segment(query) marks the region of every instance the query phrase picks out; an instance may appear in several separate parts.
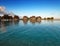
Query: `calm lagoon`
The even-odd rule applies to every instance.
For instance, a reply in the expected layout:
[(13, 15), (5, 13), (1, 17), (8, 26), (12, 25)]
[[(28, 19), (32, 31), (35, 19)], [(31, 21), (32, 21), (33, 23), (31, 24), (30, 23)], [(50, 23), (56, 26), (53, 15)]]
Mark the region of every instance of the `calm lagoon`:
[(0, 22), (0, 46), (60, 46), (60, 21), (56, 20), (58, 21), (53, 20), (55, 21), (50, 21), (42, 20), (41, 22), (37, 22), (33, 23), (29, 21), (28, 22), (24, 22), (20, 20), (21, 21), (14, 22), (10, 22), (4, 21), (6, 22)]

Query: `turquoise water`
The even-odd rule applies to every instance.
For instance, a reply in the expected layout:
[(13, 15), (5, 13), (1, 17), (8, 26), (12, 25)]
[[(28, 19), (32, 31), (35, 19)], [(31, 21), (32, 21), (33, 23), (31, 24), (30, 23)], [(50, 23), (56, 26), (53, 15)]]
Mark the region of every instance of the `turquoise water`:
[(20, 21), (14, 22), (0, 22), (0, 46), (60, 46), (60, 21), (46, 21), (42, 20), (41, 22), (37, 22), (33, 23), (29, 21), (27, 22)]

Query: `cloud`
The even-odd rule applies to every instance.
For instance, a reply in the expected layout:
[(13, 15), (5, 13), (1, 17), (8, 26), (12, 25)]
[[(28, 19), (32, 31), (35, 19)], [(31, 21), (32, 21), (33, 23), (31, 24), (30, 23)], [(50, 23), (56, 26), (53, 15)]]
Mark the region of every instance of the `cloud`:
[(5, 11), (5, 7), (4, 6), (0, 6), (0, 11)]

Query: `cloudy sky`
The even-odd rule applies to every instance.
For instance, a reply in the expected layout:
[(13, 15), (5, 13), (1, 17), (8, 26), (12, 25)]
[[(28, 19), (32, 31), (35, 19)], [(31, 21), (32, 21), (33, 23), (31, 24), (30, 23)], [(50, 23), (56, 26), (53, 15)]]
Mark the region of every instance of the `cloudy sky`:
[(12, 13), (16, 14), (20, 16), (25, 16), (23, 15), (30, 16), (35, 15), (35, 16), (48, 17), (52, 16), (56, 18), (60, 18), (60, 0), (0, 0), (0, 6), (2, 6), (6, 7), (6, 10), (10, 12), (14, 12)]

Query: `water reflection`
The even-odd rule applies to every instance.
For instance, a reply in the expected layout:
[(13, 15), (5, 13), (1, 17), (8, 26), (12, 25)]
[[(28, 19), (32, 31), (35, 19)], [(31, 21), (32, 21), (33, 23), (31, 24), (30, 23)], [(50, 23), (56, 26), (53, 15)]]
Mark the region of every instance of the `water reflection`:
[(4, 22), (0, 23), (0, 32), (6, 32), (6, 28)]
[[(20, 21), (1, 21), (0, 24), (0, 28), (3, 27), (5, 27), (15, 25), (19, 24)], [(23, 22), (23, 24), (32, 23), (33, 24), (38, 23), (42, 23), (41, 19), (40, 21), (33, 20), (35, 21), (32, 20), (29, 20), (29, 23), (28, 20), (22, 20)], [(45, 23), (46, 21), (49, 22), (54, 22), (54, 20), (44, 20)]]
[(55, 20), (45, 20), (48, 22), (53, 22)]
[[(60, 21), (53, 21), (51, 19), (51, 21), (47, 20), (49, 21), (45, 20), (39, 21), (30, 21), (24, 20), (22, 21), (13, 21), (9, 22), (11, 21), (6, 21), (0, 22), (0, 31), (1, 36), (0, 34), (0, 44), (2, 44), (2, 46), (8, 46), (6, 45), (10, 46), (8, 45), (15, 46), (25, 46), (23, 45), (28, 46), (38, 46), (42, 45), (41, 46), (46, 45), (50, 46), (48, 45), (53, 46), (54, 45), (55, 46), (55, 44), (58, 45), (55, 43), (59, 42), (57, 43), (60, 43), (59, 39), (60, 41), (60, 28), (59, 24), (60, 26)], [(1, 32), (5, 32), (3, 33), (1, 33)], [(52, 22), (54, 22), (53, 23), (52, 25)], [(47, 23), (46, 24), (46, 22), (47, 22)], [(40, 24), (39, 25), (39, 23), (40, 23)], [(24, 25), (25, 24), (27, 25)], [(58, 36), (57, 37), (57, 35), (58, 35)], [(7, 41), (7, 42), (6, 43), (6, 41)], [(47, 45), (47, 43), (48, 43), (48, 44)], [(54, 44), (53, 45), (53, 43), (54, 43)], [(59, 44), (59, 46), (60, 46), (60, 45)], [(51, 23), (50, 23), (50, 22), (51, 22)], [(56, 41), (57, 41), (57, 42), (56, 42)]]
[(20, 22), (18, 21), (1, 21), (0, 24), (0, 32), (6, 32), (8, 27), (10, 26), (13, 27), (11, 26), (16, 25)]
[(36, 22), (41, 23), (41, 20), (37, 20)]
[(36, 21), (37, 20), (31, 20), (29, 21), (33, 24), (34, 23), (35, 25)]
[(28, 20), (23, 20), (23, 23), (26, 24), (27, 24)]
[[(19, 22), (21, 21), (4, 21), (0, 22), (0, 31), (2, 32), (6, 32), (7, 29), (5, 29), (9, 26), (17, 25), (21, 24)], [(33, 20), (35, 21), (31, 20), (28, 22), (28, 20), (23, 20), (23, 24), (32, 23), (30, 24), (35, 24), (40, 23), (38, 24), (42, 23), (41, 19), (40, 21)], [(53, 22), (53, 20), (47, 20), (47, 22)], [(44, 22), (46, 22), (45, 20)]]
[(19, 24), (19, 20), (17, 21), (12, 22), (15, 24), (13, 25), (15, 25)]

